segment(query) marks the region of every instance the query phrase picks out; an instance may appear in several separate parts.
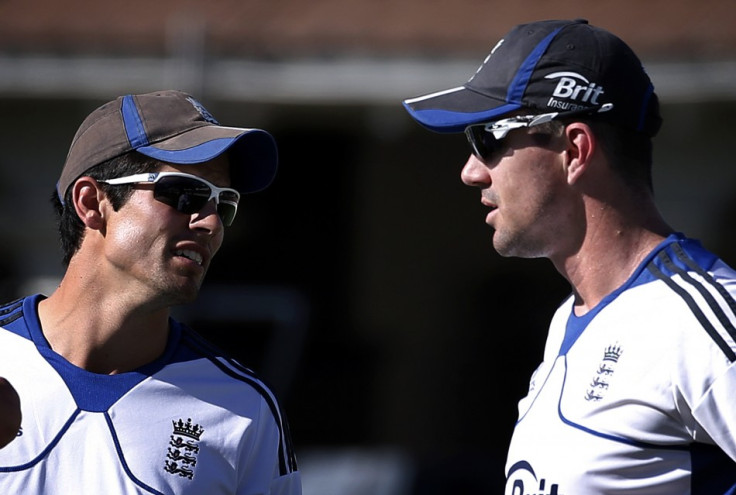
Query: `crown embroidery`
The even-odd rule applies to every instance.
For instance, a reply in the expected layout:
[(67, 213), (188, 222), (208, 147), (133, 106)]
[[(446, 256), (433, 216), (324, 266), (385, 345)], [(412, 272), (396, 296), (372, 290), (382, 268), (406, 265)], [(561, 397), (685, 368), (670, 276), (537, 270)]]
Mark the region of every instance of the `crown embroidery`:
[(197, 456), (200, 450), (199, 443), (201, 437), (204, 432), (204, 428), (198, 424), (193, 424), (189, 417), (185, 422), (181, 419), (176, 421), (172, 421), (173, 431), (170, 439), (164, 467), (165, 471), (173, 475), (177, 475), (187, 479), (192, 480), (194, 476), (194, 468), (197, 462)]
[(192, 425), (191, 419), (187, 419), (186, 424), (180, 419), (177, 421), (172, 421), (173, 427), (173, 434), (176, 435), (185, 436), (193, 439), (199, 441), (202, 434), (204, 430), (200, 425), (196, 424)]
[(616, 345), (611, 345), (606, 348), (604, 352), (604, 361), (611, 361), (615, 363), (617, 362), (623, 351), (619, 345), (615, 344)]

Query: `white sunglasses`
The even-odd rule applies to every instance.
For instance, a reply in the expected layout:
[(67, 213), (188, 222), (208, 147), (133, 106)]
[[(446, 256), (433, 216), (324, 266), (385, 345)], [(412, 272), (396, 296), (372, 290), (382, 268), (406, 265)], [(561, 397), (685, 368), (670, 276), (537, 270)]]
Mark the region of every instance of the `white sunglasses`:
[(473, 150), (474, 154), (485, 161), (489, 161), (494, 153), (499, 149), (500, 142), (510, 131), (521, 128), (534, 126), (549, 122), (557, 118), (606, 112), (613, 108), (613, 103), (606, 103), (599, 107), (574, 110), (565, 112), (555, 112), (536, 115), (526, 115), (516, 116), (492, 122), (468, 125), (465, 129), (466, 136)]
[(176, 172), (153, 172), (97, 181), (111, 185), (154, 183), (154, 199), (174, 208), (179, 212), (190, 215), (199, 211), (210, 201), (214, 199), (218, 214), (222, 221), (224, 226), (230, 226), (236, 214), (240, 195), (237, 190), (230, 188), (220, 188), (200, 177), (186, 173)]

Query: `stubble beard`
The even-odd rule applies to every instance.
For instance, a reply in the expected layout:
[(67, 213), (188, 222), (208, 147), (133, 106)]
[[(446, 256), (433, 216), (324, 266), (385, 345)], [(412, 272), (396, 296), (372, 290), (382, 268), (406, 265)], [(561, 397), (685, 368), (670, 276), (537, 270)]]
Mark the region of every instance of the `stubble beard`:
[(193, 303), (198, 297), (204, 277), (204, 275), (195, 279), (193, 276), (185, 277), (181, 280), (182, 275), (178, 275), (170, 273), (164, 273), (151, 281), (151, 288), (156, 295), (158, 305), (167, 307), (185, 305)]
[(493, 246), (497, 253), (503, 257), (513, 257), (530, 259), (546, 257), (547, 247), (543, 240), (536, 237), (528, 229), (516, 230), (498, 230), (494, 229), (493, 236)]

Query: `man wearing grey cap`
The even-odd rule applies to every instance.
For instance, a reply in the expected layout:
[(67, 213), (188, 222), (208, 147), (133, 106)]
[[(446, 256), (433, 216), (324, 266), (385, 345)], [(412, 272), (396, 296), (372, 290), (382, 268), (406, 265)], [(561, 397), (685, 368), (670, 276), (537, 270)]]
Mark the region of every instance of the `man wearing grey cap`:
[(581, 19), (542, 21), (516, 26), (500, 40), (474, 75), (462, 86), (403, 101), (408, 113), (420, 124), (437, 133), (465, 132), (472, 151), (460, 174), (463, 183), (478, 188), (495, 250), (503, 256), (549, 259), (571, 286), (571, 295), (561, 304), (552, 319), (541, 364), (531, 377), (528, 394), (521, 400), (506, 463), (506, 495), (650, 494), (736, 494), (736, 272), (694, 240), (674, 231), (657, 211), (652, 190), (652, 140), (662, 124), (655, 89), (635, 53), (618, 37)]
[(73, 493), (300, 495), (301, 487), (286, 420), (273, 393), (248, 369), (169, 316), (171, 306), (192, 302), (235, 214), (241, 194), (258, 191), (270, 185), (277, 168), (277, 148), (271, 135), (260, 129), (222, 127), (195, 98), (176, 90), (120, 97), (93, 111), (83, 122), (73, 140), (54, 194), (66, 272), (57, 289), (49, 296), (34, 295), (0, 306), (0, 374), (12, 383), (20, 396), (22, 419), (16, 438), (0, 451), (0, 493), (68, 494)]

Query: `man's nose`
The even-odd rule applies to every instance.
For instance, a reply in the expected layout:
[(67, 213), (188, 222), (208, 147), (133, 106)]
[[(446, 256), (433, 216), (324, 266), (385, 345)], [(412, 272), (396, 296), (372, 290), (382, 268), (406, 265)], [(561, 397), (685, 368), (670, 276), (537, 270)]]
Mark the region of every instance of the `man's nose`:
[(490, 183), (490, 175), (488, 172), (488, 168), (485, 163), (473, 154), (471, 154), (462, 169), (461, 174), (461, 179), (463, 183), (469, 186), (482, 187), (487, 187)]

